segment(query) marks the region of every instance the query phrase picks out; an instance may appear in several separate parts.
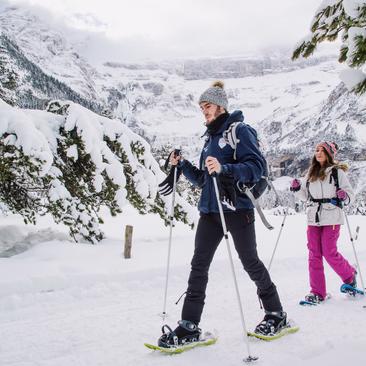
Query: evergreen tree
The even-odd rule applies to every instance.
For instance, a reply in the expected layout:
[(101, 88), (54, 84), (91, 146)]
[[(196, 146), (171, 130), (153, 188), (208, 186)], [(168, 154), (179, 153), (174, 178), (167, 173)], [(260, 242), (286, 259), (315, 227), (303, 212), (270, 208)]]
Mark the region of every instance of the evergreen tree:
[(351, 68), (341, 74), (341, 79), (344, 81), (348, 88), (358, 94), (362, 94), (366, 92), (366, 69), (365, 65), (366, 61), (366, 0), (323, 0), (311, 24), (311, 34), (306, 38), (300, 42), (293, 53), (293, 60), (301, 56), (308, 57), (312, 55), (318, 44), (324, 41), (335, 41), (340, 34), (342, 42), (339, 52), (339, 62), (344, 62)]
[[(169, 224), (170, 197), (160, 197), (157, 193), (157, 184), (165, 178), (151, 153), (149, 145), (142, 138), (135, 134), (119, 121), (100, 116), (76, 104), (56, 101), (51, 102), (47, 108), (48, 112), (26, 113), (11, 107), (0, 101), (0, 124), (3, 128), (0, 138), (0, 205), (13, 213), (22, 215), (26, 223), (35, 223), (38, 215), (51, 214), (57, 223), (63, 223), (68, 226), (72, 237), (78, 242), (81, 237), (95, 244), (104, 237), (98, 225), (103, 222), (100, 212), (101, 207), (108, 207), (113, 217), (120, 212), (127, 201), (142, 214), (151, 212), (159, 214), (166, 224)], [(190, 208), (182, 198), (178, 197), (174, 215), (176, 220), (192, 225), (192, 218), (188, 215)]]

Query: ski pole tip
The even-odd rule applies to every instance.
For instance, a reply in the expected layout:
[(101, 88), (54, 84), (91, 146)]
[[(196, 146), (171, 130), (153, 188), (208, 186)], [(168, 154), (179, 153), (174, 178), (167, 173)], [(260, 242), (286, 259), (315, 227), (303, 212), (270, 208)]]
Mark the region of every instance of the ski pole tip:
[(247, 358), (243, 359), (244, 364), (245, 363), (249, 363), (254, 362), (258, 360), (258, 357), (254, 356), (250, 356), (250, 354)]
[(168, 316), (169, 315), (165, 312), (161, 312), (163, 313), (159, 313), (158, 316), (160, 316), (163, 320), (164, 321)]

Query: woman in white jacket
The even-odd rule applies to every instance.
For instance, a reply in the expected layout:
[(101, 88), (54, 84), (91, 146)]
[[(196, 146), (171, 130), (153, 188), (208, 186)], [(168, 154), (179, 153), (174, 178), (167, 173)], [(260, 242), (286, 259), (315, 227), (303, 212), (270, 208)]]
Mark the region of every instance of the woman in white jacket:
[(301, 199), (308, 202), (307, 213), (307, 219), (308, 223), (307, 234), (309, 255), (308, 259), (310, 284), (311, 292), (304, 299), (314, 303), (321, 303), (326, 297), (326, 286), (323, 262), (323, 256), (330, 266), (340, 277), (344, 283), (356, 286), (356, 271), (337, 250), (337, 242), (340, 232), (340, 225), (345, 224), (342, 209), (344, 203), (348, 204), (354, 197), (352, 188), (345, 172), (349, 169), (347, 165), (338, 163), (334, 160), (338, 147), (334, 142), (322, 142), (316, 146), (315, 153), (306, 176), (303, 180), (294, 179), (291, 184), (291, 190)]

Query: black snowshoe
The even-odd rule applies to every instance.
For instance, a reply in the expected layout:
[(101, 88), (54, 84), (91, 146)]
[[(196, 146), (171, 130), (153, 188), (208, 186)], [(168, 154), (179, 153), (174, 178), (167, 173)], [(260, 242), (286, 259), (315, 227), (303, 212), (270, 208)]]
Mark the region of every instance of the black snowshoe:
[(199, 341), (202, 332), (200, 328), (194, 323), (186, 320), (180, 320), (178, 323), (178, 327), (174, 331), (167, 325), (163, 325), (162, 329), (163, 335), (159, 338), (158, 342), (158, 346), (166, 348), (171, 348), (180, 346)]
[(286, 312), (281, 311), (277, 312), (266, 312), (265, 316), (261, 323), (258, 324), (254, 332), (261, 335), (271, 337), (277, 335), (280, 331), (288, 326), (287, 320), (287, 316)]

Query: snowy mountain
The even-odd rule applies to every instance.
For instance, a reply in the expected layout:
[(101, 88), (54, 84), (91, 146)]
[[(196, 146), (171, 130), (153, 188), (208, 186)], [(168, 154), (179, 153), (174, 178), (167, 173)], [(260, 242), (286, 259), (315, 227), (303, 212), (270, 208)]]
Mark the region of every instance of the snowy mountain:
[(54, 77), (67, 85), (83, 97), (87, 99), (97, 99), (97, 93), (95, 89), (94, 78), (96, 70), (89, 65), (75, 50), (69, 43), (61, 32), (55, 29), (29, 10), (22, 9), (21, 7), (7, 7), (0, 12), (0, 30), (9, 37), (12, 41), (16, 43), (29, 60), (42, 69), (44, 73)]
[(86, 99), (55, 77), (47, 74), (36, 64), (28, 59), (16, 43), (9, 38), (4, 34), (0, 34), (0, 94), (3, 100), (7, 101), (9, 104), (16, 105), (23, 108), (44, 109), (49, 101), (52, 99), (71, 100), (96, 112), (102, 111), (103, 107), (91, 99)]
[[(358, 195), (358, 202), (363, 201), (366, 190), (366, 176), (363, 172), (366, 165), (366, 140), (365, 119), (366, 97), (359, 97), (347, 91), (338, 76), (343, 67), (334, 59), (325, 59), (321, 58), (312, 66), (301, 64), (289, 71), (287, 67), (282, 71), (275, 69), (262, 75), (257, 75), (258, 70), (251, 76), (225, 79), (226, 88), (229, 98), (229, 110), (239, 109), (243, 111), (247, 122), (257, 129), (267, 158), (275, 177), (287, 175), (294, 176), (303, 175), (308, 166), (315, 143), (325, 139), (337, 142), (340, 148), (339, 159), (348, 161), (350, 166), (350, 177)], [(196, 161), (203, 142), (199, 138), (205, 130), (201, 113), (196, 102), (202, 92), (210, 85), (211, 81), (206, 79), (188, 80), (182, 74), (166, 67), (158, 69), (148, 64), (139, 67), (105, 64), (101, 72), (104, 77), (103, 84), (111, 84), (115, 79), (120, 81), (114, 87), (116, 97), (114, 101), (116, 107), (112, 107), (116, 116), (123, 112), (127, 124), (133, 129), (144, 136), (156, 148), (166, 144), (182, 148), (184, 155)]]
[[(209, 86), (212, 78), (224, 78), (230, 99), (230, 110), (242, 109), (247, 122), (258, 129), (264, 150), (276, 176), (275, 186), (287, 198), (290, 176), (302, 175), (315, 143), (323, 139), (337, 140), (341, 148), (340, 157), (351, 164), (351, 176), (361, 204), (366, 190), (366, 99), (349, 93), (339, 81), (338, 73), (341, 68), (335, 59), (323, 58), (293, 64), (282, 55), (244, 57), (233, 59), (180, 60), (174, 62), (131, 64), (107, 62), (97, 71), (81, 58), (60, 33), (32, 14), (19, 8), (8, 8), (0, 16), (0, 174), (11, 183), (0, 190), (0, 366), (170, 366), (193, 365), (228, 366), (241, 365), (248, 354), (259, 357), (258, 366), (364, 365), (366, 328), (366, 297), (351, 297), (340, 293), (341, 278), (324, 262), (329, 300), (316, 307), (302, 307), (297, 304), (309, 291), (306, 228), (306, 215), (299, 214), (282, 217), (265, 212), (275, 230), (269, 231), (256, 218), (256, 235), (260, 257), (266, 265), (274, 258), (270, 273), (279, 291), (284, 311), (301, 329), (297, 333), (272, 342), (245, 339), (246, 330), (254, 329), (264, 315), (255, 288), (235, 254), (233, 260), (245, 316), (246, 329), (241, 326), (232, 275), (224, 242), (219, 246), (211, 266), (205, 307), (200, 328), (219, 333), (218, 343), (209, 347), (201, 347), (179, 355), (165, 357), (144, 347), (143, 342), (155, 343), (161, 334), (164, 284), (167, 284), (167, 324), (174, 328), (181, 315), (181, 303), (177, 307), (176, 300), (186, 288), (194, 245), (194, 232), (181, 222), (176, 222), (172, 231), (172, 251), (168, 250), (169, 231), (156, 213), (167, 218), (172, 196), (157, 197), (157, 184), (165, 178), (155, 158), (167, 144), (182, 148), (185, 156), (195, 161), (203, 142), (199, 138), (205, 130), (197, 102), (200, 93)], [(54, 205), (80, 191), (87, 200), (98, 196), (103, 200), (112, 198), (124, 211), (116, 215), (101, 200), (90, 205), (104, 220), (97, 223), (106, 236), (98, 245), (76, 245), (69, 238), (67, 221), (53, 221), (51, 214), (38, 217), (37, 226), (25, 225), (20, 215), (2, 215), (9, 198), (19, 199), (20, 194), (8, 190), (18, 184), (15, 173), (26, 177), (23, 187), (29, 188), (29, 178), (44, 179), (48, 193), (33, 186), (29, 199), (40, 197), (43, 210), (46, 198)], [(358, 284), (365, 273), (366, 251), (362, 244), (366, 239), (365, 216), (349, 215), (350, 227), (342, 227), (338, 248), (351, 264), (358, 263)], [(80, 201), (76, 199), (59, 207), (58, 214), (68, 215), (90, 229), (92, 223)], [(123, 230), (126, 225), (133, 225), (132, 259), (123, 259)], [(195, 223), (197, 212), (179, 195), (174, 214), (185, 212), (189, 223)], [(170, 279), (167, 283), (167, 253), (170, 260)], [(361, 226), (358, 240), (349, 237)], [(55, 97), (63, 101), (47, 103)], [(17, 164), (23, 157), (27, 165)]]
[[(154, 146), (162, 145), (174, 140), (174, 144), (188, 147), (188, 156), (194, 156), (193, 152), (198, 150), (201, 144), (196, 142), (204, 131), (203, 120), (197, 104), (200, 93), (210, 85), (211, 81), (205, 79), (189, 80), (191, 76), (185, 76), (184, 71), (186, 64), (193, 65), (192, 61), (181, 61), (176, 63), (175, 67), (168, 67), (170, 63), (163, 63), (161, 68), (156, 68), (154, 64), (142, 64), (138, 65), (107, 63), (100, 69), (102, 77), (98, 84), (115, 116), (124, 115), (127, 124), (140, 134), (144, 135)], [(339, 83), (333, 68), (339, 68), (336, 62), (320, 59), (314, 67), (300, 63), (296, 66), (292, 65), (292, 72), (286, 66), (281, 73), (277, 66), (279, 63), (277, 55), (273, 60), (272, 69), (268, 69), (263, 76), (263, 69), (253, 70), (253, 76), (225, 79), (231, 109), (242, 109), (248, 121), (252, 124), (259, 125), (262, 120), (272, 115), (279, 108), (286, 105), (290, 100), (293, 110), (293, 105), (300, 105), (304, 101), (308, 105), (307, 112), (311, 114), (311, 109), (320, 105), (330, 92)], [(221, 69), (215, 69), (219, 72), (231, 64), (233, 60), (221, 60)], [(286, 58), (282, 55), (282, 63), (286, 64)], [(272, 65), (267, 57), (267, 66)], [(258, 57), (257, 62), (261, 63), (262, 59)], [(201, 68), (197, 67), (197, 76)], [(315, 99), (310, 93), (316, 93)], [(245, 60), (250, 65), (252, 60)], [(303, 114), (303, 108), (299, 108)], [(212, 73), (211, 78), (216, 74)]]
[(320, 104), (309, 109), (305, 103), (291, 107), (291, 103), (279, 108), (269, 117), (262, 120), (258, 129), (265, 142), (268, 159), (275, 176), (302, 176), (309, 165), (309, 159), (315, 143), (326, 140), (331, 141), (336, 141), (339, 147), (337, 159), (348, 162), (350, 168), (349, 176), (357, 197), (353, 210), (357, 211), (357, 207), (364, 204), (366, 196), (366, 176), (365, 172), (366, 164), (366, 96), (359, 97), (347, 90), (343, 83), (339, 83)]
[[(270, 155), (276, 156), (280, 150), (283, 155), (280, 159), (272, 158), (273, 165), (282, 166), (285, 173), (291, 175), (300, 173), (307, 165), (309, 154), (314, 145), (314, 141), (327, 140), (336, 141), (340, 148), (338, 159), (352, 161), (351, 172), (365, 166), (366, 154), (366, 97), (358, 97), (348, 91), (342, 82), (334, 89), (313, 114), (289, 114), (289, 110), (285, 108), (279, 110), (271, 116), (271, 120), (265, 119), (259, 129), (266, 140)], [(358, 191), (364, 191), (366, 187), (358, 185)]]
[[(365, 99), (348, 93), (340, 82), (338, 76), (342, 68), (332, 54), (292, 63), (288, 54), (275, 53), (265, 56), (257, 55), (233, 58), (219, 58), (138, 63), (107, 62), (96, 70), (80, 57), (59, 32), (44, 24), (33, 15), (18, 8), (10, 8), (0, 15), (0, 25), (9, 40), (17, 45), (26, 58), (49, 76), (66, 83), (71, 89), (80, 93), (87, 101), (106, 106), (107, 115), (119, 119), (150, 143), (157, 158), (164, 146), (182, 147), (185, 156), (195, 161), (203, 143), (200, 138), (205, 129), (197, 103), (200, 93), (208, 87), (214, 78), (224, 78), (229, 100), (229, 110), (241, 109), (245, 115), (246, 121), (258, 129), (268, 159), (276, 176), (304, 174), (314, 143), (323, 139), (337, 140), (341, 149), (339, 157), (351, 162), (351, 177), (358, 193), (366, 190), (366, 178), (362, 172), (365, 165), (366, 140), (364, 128)], [(27, 82), (31, 85), (38, 76), (30, 75)]]

